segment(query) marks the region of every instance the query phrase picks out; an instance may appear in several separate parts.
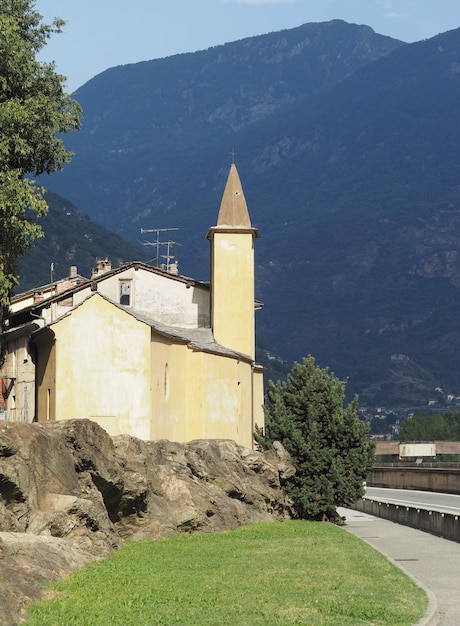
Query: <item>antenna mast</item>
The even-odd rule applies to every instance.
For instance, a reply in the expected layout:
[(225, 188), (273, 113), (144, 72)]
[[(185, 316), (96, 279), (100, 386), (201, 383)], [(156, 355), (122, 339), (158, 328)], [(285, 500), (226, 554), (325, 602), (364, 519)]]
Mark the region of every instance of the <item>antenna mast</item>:
[[(180, 230), (177, 228), (155, 228), (153, 229), (141, 229), (141, 234), (150, 233), (155, 233), (156, 235), (155, 241), (151, 242), (145, 241), (142, 245), (155, 247), (156, 251), (154, 260), (157, 268), (163, 267), (168, 272), (172, 271), (172, 266), (174, 265), (177, 271), (177, 262), (175, 259), (175, 255), (171, 254), (173, 244), (174, 245), (180, 245), (173, 241), (161, 241), (161, 233)], [(161, 246), (167, 246), (167, 255), (162, 255), (160, 254)], [(165, 264), (159, 262), (162, 257), (166, 260)]]

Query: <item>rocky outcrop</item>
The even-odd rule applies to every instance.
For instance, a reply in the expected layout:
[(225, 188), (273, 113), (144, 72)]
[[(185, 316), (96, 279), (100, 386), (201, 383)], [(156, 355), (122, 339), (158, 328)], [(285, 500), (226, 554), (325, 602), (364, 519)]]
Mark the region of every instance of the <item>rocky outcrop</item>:
[(256, 521), (282, 518), (289, 515), (289, 508), (281, 488), (282, 482), (294, 472), (289, 456), (280, 444), (265, 453), (249, 450), (229, 440), (200, 440), (183, 444), (166, 441), (147, 442), (125, 435), (112, 438), (98, 425), (88, 420), (70, 420), (40, 425), (0, 422), (0, 624), (14, 624), (25, 614), (23, 606), (28, 599), (40, 596), (43, 583), (52, 581), (91, 560), (103, 558), (122, 545), (123, 538), (138, 539), (163, 537), (180, 532), (209, 532), (229, 529)]

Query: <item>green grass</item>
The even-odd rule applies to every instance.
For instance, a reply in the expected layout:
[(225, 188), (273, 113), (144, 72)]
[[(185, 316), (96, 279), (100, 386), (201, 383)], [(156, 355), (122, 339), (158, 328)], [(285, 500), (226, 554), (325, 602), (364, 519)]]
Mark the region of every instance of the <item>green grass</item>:
[(30, 617), (29, 625), (88, 626), (208, 625), (257, 626), (287, 625), (330, 626), (413, 625), (424, 613), (428, 604), (425, 594), (395, 566), (365, 543), (342, 529), (331, 524), (296, 521), (252, 524), (226, 533), (175, 536), (162, 540), (129, 543), (105, 561), (89, 565), (53, 587), (52, 598), (27, 607)]

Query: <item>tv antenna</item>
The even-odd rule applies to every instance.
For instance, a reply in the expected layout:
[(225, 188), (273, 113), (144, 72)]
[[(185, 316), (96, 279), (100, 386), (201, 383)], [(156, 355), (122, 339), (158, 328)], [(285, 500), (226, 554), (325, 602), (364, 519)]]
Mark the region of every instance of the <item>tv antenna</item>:
[[(155, 247), (155, 255), (154, 259), (156, 268), (164, 267), (169, 273), (174, 267), (177, 272), (177, 261), (172, 253), (172, 247), (175, 245), (181, 245), (176, 242), (170, 240), (164, 241), (161, 240), (161, 233), (165, 233), (171, 231), (176, 231), (180, 228), (165, 228), (143, 229), (141, 228), (140, 234), (153, 233), (157, 236), (153, 242), (144, 241), (142, 245)], [(161, 254), (161, 246), (167, 246), (167, 252), (165, 255)], [(165, 259), (165, 263), (161, 263), (160, 259)]]

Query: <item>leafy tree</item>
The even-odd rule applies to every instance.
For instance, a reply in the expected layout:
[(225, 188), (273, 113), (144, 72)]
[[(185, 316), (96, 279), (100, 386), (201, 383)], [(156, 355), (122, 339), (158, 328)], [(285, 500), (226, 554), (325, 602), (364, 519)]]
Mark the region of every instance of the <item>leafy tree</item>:
[(270, 382), (265, 405), (266, 434), (256, 433), (256, 438), (263, 447), (270, 447), (275, 440), (280, 441), (288, 451), (296, 468), (296, 474), (286, 483), (285, 488), (293, 499), (297, 515), (302, 518), (319, 519), (329, 508), (349, 504), (363, 495), (363, 482), (374, 463), (375, 444), (367, 439), (369, 427), (357, 417), (357, 399), (344, 408), (344, 385), (326, 369), (322, 369), (315, 365), (314, 357), (308, 356), (301, 364), (295, 363), (286, 381)]
[(406, 418), (402, 421), (398, 431), (398, 436), (401, 441), (426, 441), (426, 427), (425, 418), (420, 413), (416, 412), (410, 418)]
[(456, 441), (460, 440), (460, 410), (454, 413), (450, 412), (442, 414), (436, 412), (427, 417), (423, 417), (420, 413), (416, 413), (411, 417), (406, 419), (401, 423), (398, 434), (398, 438), (403, 441)]
[(456, 441), (460, 441), (460, 411), (457, 410), (456, 412), (447, 412), (444, 417), (450, 429), (449, 440)]
[(12, 288), (17, 284), (16, 261), (30, 246), (32, 241), (42, 234), (41, 227), (33, 220), (46, 214), (47, 208), (42, 189), (35, 185), (34, 177), (61, 169), (62, 165), (70, 160), (71, 153), (66, 150), (59, 135), (80, 127), (81, 107), (63, 91), (64, 77), (56, 73), (54, 63), (41, 63), (35, 58), (52, 34), (60, 32), (64, 22), (56, 18), (51, 25), (42, 24), (42, 16), (34, 9), (35, 3), (31, 0), (0, 0), (0, 292), (1, 322), (8, 306)]

